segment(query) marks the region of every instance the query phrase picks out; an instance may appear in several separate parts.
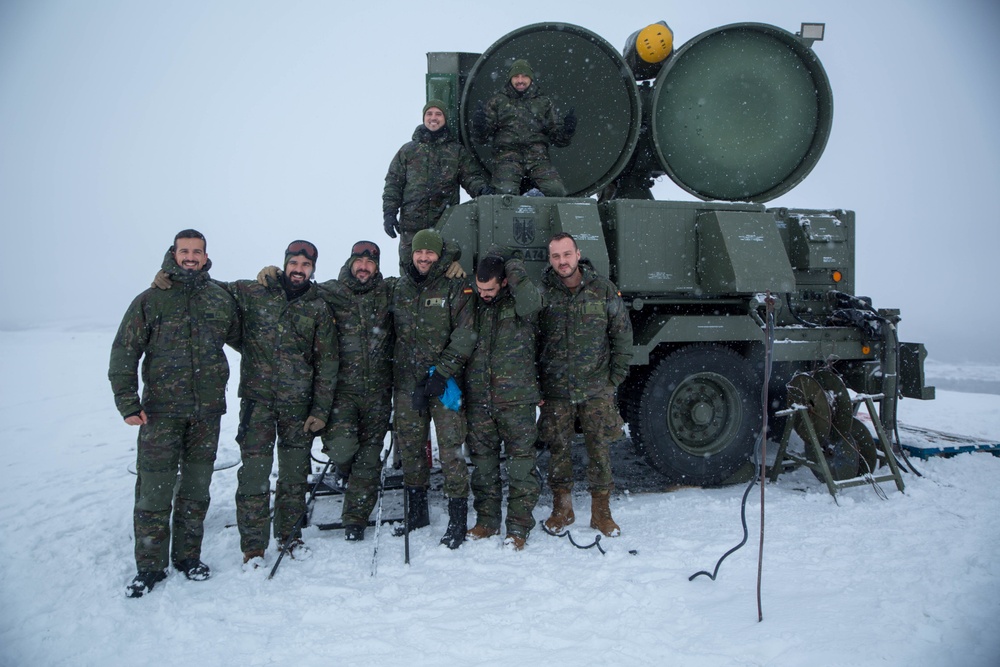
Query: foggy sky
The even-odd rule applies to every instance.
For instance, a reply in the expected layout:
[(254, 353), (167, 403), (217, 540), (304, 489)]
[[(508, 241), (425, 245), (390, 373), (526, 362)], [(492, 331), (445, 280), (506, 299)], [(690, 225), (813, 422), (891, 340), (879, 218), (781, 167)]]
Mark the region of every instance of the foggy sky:
[[(216, 279), (250, 278), (264, 264), (278, 264), (290, 239), (307, 238), (319, 245), (318, 280), (335, 277), (355, 240), (368, 237), (383, 246), (385, 273), (395, 274), (395, 245), (381, 229), (381, 193), (387, 163), (420, 122), (427, 51), (482, 52), (507, 33), (531, 22), (560, 21), (587, 27), (620, 49), (632, 32), (661, 19), (671, 25), (677, 47), (710, 28), (743, 21), (770, 23), (795, 33), (803, 21), (826, 22), (826, 40), (813, 45), (830, 78), (834, 96), (833, 130), (823, 157), (803, 183), (768, 206), (853, 209), (857, 212), (857, 292), (873, 297), (876, 306), (902, 308), (901, 339), (927, 342), (932, 359), (1000, 362), (994, 340), (1000, 319), (995, 268), (1000, 226), (993, 200), (1000, 185), (1000, 77), (1000, 11), (991, 0), (885, 0), (664, 3), (634, 2), (393, 2), (336, 4), (329, 2), (181, 2), (0, 0), (0, 216), (4, 230), (3, 297), (0, 328), (116, 327), (131, 298), (147, 287), (176, 231), (192, 226), (205, 233)], [(665, 177), (653, 188), (657, 199), (692, 199)]]

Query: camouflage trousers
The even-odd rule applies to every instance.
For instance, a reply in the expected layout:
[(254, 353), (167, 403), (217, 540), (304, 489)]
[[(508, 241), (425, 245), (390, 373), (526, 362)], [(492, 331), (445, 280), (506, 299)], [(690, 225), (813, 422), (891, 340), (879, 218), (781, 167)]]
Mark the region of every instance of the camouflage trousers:
[(546, 399), (541, 409), (539, 432), (541, 439), (549, 444), (551, 454), (548, 473), (548, 482), (551, 488), (569, 490), (573, 488), (574, 477), (571, 456), (571, 446), (575, 435), (574, 424), (578, 416), (582, 427), (587, 458), (586, 475), (590, 492), (614, 489), (610, 458), (610, 445), (623, 437), (623, 423), (616, 407), (613, 394), (609, 394), (577, 403), (561, 399)]
[(502, 485), (500, 471), (500, 452), (502, 443), (507, 457), (508, 491), (506, 533), (526, 537), (535, 524), (532, 513), (540, 493), (540, 478), (535, 466), (536, 446), (536, 405), (491, 406), (471, 404), (467, 408), (468, 438), (473, 466), (471, 481), (477, 523), (491, 529), (499, 529), (501, 523)]
[(331, 419), (323, 436), (323, 449), (328, 456), (348, 478), (348, 487), (344, 495), (342, 521), (344, 525), (367, 525), (368, 519), (377, 501), (380, 479), (381, 466), (380, 455), (390, 423), (391, 411), (391, 390), (387, 390), (379, 395), (371, 396), (338, 393), (334, 401)]
[(173, 563), (188, 559), (200, 559), (205, 520), (210, 500), (210, 483), (217, 451), (221, 416), (198, 419), (168, 418), (150, 414), (148, 422), (139, 429), (136, 466), (137, 474), (133, 519), (135, 539), (135, 560), (138, 571), (164, 570), (169, 564), (168, 556)]
[(568, 191), (549, 157), (547, 147), (541, 144), (526, 147), (523, 151), (513, 150), (500, 150), (494, 155), (491, 185), (498, 194), (521, 194), (521, 181), (525, 178), (531, 179), (536, 187), (546, 196), (565, 197)]
[[(303, 405), (270, 406), (243, 398), (241, 405), (240, 433), (237, 439), (240, 444), (242, 464), (238, 472), (238, 486), (236, 496), (236, 511), (242, 551), (266, 550), (269, 541), (270, 517), (270, 475), (274, 458), (275, 440), (277, 436), (278, 477), (274, 505), (274, 536), (278, 541), (288, 537), (306, 508), (305, 496), (308, 490), (308, 476), (310, 469), (310, 448), (314, 436), (303, 431), (304, 423), (309, 414), (309, 406)], [(293, 536), (298, 537), (302, 534), (299, 528)]]
[(434, 423), (444, 481), (444, 494), (450, 498), (467, 498), (469, 493), (469, 477), (467, 463), (461, 450), (466, 434), (466, 427), (464, 411), (455, 412), (448, 409), (436, 398), (430, 400), (429, 413), (421, 413), (413, 409), (411, 403), (411, 391), (396, 392), (394, 403), (395, 413), (393, 426), (403, 465), (404, 483), (407, 487), (426, 488), (429, 484), (430, 468), (426, 451), (431, 419)]

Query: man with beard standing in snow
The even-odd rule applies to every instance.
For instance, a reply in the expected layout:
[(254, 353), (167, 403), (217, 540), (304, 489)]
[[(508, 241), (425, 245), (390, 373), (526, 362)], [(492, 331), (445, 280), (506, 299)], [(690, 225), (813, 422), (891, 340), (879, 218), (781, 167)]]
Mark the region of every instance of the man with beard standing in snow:
[[(166, 577), (169, 549), (171, 562), (192, 581), (210, 578), (210, 568), (200, 560), (204, 521), (210, 502), (209, 488), (217, 451), (221, 417), (226, 411), (225, 388), (230, 372), (223, 345), (239, 346), (241, 329), (236, 305), (225, 291), (210, 280), (205, 237), (192, 228), (179, 232), (164, 258), (162, 269), (178, 287), (171, 291), (147, 289), (133, 301), (123, 319), (110, 352), (109, 376), (118, 409), (127, 424), (139, 427), (136, 468), (137, 476), (134, 515), (136, 574), (126, 590), (127, 597), (141, 597)], [(137, 366), (142, 357), (143, 396), (139, 401)], [(171, 506), (173, 502), (173, 525), (171, 530)]]
[(623, 436), (623, 424), (615, 403), (615, 390), (625, 379), (631, 357), (632, 329), (627, 311), (615, 285), (597, 273), (590, 261), (581, 255), (574, 238), (565, 232), (551, 237), (549, 244), (549, 265), (543, 273), (544, 306), (540, 316), (539, 366), (543, 400), (539, 428), (541, 439), (549, 444), (551, 453), (547, 479), (554, 495), (552, 515), (543, 523), (551, 532), (558, 532), (575, 521), (572, 503), (573, 472), (571, 454), (575, 419), (579, 419), (583, 431), (587, 457), (587, 480), (592, 497), (591, 526), (609, 537), (620, 535), (620, 529), (611, 516), (609, 501), (613, 483), (610, 460), (610, 445)]
[(396, 278), (383, 278), (379, 268), (380, 248), (371, 241), (358, 241), (352, 248), (350, 256), (342, 268), (338, 280), (331, 280), (318, 285), (320, 294), (334, 312), (338, 330), (340, 357), (339, 374), (331, 419), (323, 438), (324, 450), (347, 481), (342, 510), (342, 521), (347, 541), (363, 541), (369, 517), (377, 501), (380, 476), (380, 456), (392, 411), (393, 354), (394, 334), (391, 304)]
[(528, 277), (523, 262), (507, 250), (492, 249), (478, 264), (475, 277), (478, 296), (475, 307), (476, 346), (468, 362), (465, 381), (468, 440), (473, 465), (472, 482), (477, 523), (467, 532), (470, 539), (483, 539), (499, 533), (502, 507), (502, 485), (500, 471), (501, 442), (507, 456), (508, 496), (505, 545), (520, 551), (535, 523), (532, 513), (540, 493), (540, 482), (535, 468), (536, 408), (540, 398), (536, 364), (535, 328), (542, 301), (540, 293)]
[(278, 480), (276, 484), (273, 533), (277, 542), (290, 545), (288, 553), (294, 560), (309, 557), (309, 551), (302, 541), (298, 521), (305, 511), (311, 442), (329, 420), (337, 380), (338, 364), (338, 344), (334, 319), (312, 280), (319, 252), (311, 242), (298, 240), (286, 247), (283, 273), (265, 286), (252, 279), (227, 284), (243, 317), (243, 341), (239, 394), (241, 398), (240, 429), (237, 438), (241, 448), (242, 464), (239, 472), (236, 498), (237, 518), (244, 564), (252, 568), (262, 566), (270, 530), (270, 477), (277, 434)]
[(480, 104), (473, 114), (473, 132), (479, 142), (493, 144), (492, 187), (497, 194), (521, 194), (521, 180), (528, 177), (545, 196), (565, 197), (568, 192), (549, 156), (549, 146), (563, 147), (568, 146), (576, 130), (577, 120), (573, 108), (560, 120), (557, 116), (554, 104), (548, 96), (544, 95), (534, 81), (535, 75), (528, 61), (521, 59), (515, 61), (509, 70), (506, 84), (484, 104)]
[(419, 231), (433, 227), (447, 208), (459, 202), (458, 184), (472, 197), (493, 193), (485, 174), (469, 151), (452, 135), (446, 116), (446, 104), (439, 100), (429, 100), (423, 110), (423, 124), (417, 127), (410, 142), (403, 145), (392, 159), (386, 175), (382, 201), (385, 231), (391, 239), (400, 236), (399, 256), (401, 273), (406, 272), (411, 262), (413, 236)]
[(463, 367), (474, 346), (472, 288), (468, 280), (447, 278), (445, 268), (459, 256), (457, 245), (445, 244), (436, 230), (424, 229), (415, 234), (412, 241), (412, 261), (397, 282), (392, 302), (396, 336), (394, 374), (395, 408), (394, 429), (402, 458), (408, 505), (408, 524), (411, 529), (429, 525), (427, 498), (429, 467), (425, 450), (431, 418), (434, 422), (444, 478), (444, 494), (448, 498), (449, 524), (441, 543), (455, 550), (464, 540), (466, 535), (469, 484), (467, 464), (461, 450), (465, 435), (465, 418), (460, 406), (452, 411), (440, 401), (451, 381), (461, 383)]

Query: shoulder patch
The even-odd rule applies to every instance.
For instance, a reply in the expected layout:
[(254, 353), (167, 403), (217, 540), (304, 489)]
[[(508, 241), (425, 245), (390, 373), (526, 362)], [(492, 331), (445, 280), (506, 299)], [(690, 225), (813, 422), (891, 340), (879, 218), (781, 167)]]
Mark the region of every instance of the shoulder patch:
[(474, 290), (470, 287), (467, 287), (463, 288), (463, 294), (473, 294)]

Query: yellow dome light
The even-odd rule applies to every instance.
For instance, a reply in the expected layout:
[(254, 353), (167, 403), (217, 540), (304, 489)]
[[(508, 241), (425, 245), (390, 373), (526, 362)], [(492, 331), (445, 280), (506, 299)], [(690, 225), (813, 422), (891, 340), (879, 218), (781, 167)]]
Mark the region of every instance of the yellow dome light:
[(673, 33), (665, 23), (661, 22), (652, 24), (642, 29), (637, 36), (635, 46), (636, 52), (643, 61), (653, 64), (663, 62), (673, 51)]

